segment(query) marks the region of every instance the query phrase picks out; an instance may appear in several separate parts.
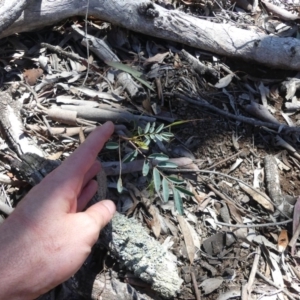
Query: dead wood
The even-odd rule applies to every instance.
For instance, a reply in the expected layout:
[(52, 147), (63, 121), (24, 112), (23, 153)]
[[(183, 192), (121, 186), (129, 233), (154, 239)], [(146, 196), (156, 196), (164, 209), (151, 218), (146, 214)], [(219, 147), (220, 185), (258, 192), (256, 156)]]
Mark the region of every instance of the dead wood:
[[(126, 28), (131, 30), (160, 38), (178, 42), (200, 49), (227, 56), (252, 61), (272, 67), (285, 69), (300, 70), (300, 40), (293, 38), (281, 38), (247, 30), (240, 29), (228, 24), (218, 24), (199, 19), (178, 11), (167, 10), (148, 1), (140, 0), (118, 1), (108, 1), (90, 0), (89, 14), (100, 19)], [(4, 37), (17, 33), (36, 29), (53, 24), (67, 18), (77, 15), (84, 16), (86, 12), (86, 7), (81, 4), (78, 0), (69, 1), (65, 0), (59, 0), (54, 2), (47, 1), (35, 2), (27, 6), (19, 19), (6, 29), (0, 33), (0, 37)]]
[[(154, 122), (156, 118), (144, 116), (134, 115), (132, 113), (115, 110), (107, 110), (100, 108), (95, 108), (87, 106), (79, 106), (65, 105), (61, 105), (62, 110), (77, 112), (77, 117), (92, 121), (101, 122), (109, 121), (118, 122), (126, 122), (126, 123), (134, 121), (139, 123)], [(143, 126), (142, 124), (139, 125)]]
[(1, 0), (0, 3), (0, 13), (1, 17), (0, 22), (0, 32), (4, 30), (14, 23), (14, 21), (20, 17), (23, 11), (28, 4), (34, 1), (23, 0), (19, 0), (9, 1)]
[(21, 106), (19, 102), (13, 100), (9, 93), (5, 92), (0, 92), (0, 125), (4, 135), (6, 136), (6, 140), (10, 143), (16, 152), (20, 155), (29, 152), (34, 153), (39, 155), (43, 155), (42, 152), (24, 132), (21, 118), (20, 114)]
[[(87, 47), (93, 52), (101, 59), (106, 62), (121, 62), (117, 55), (113, 53), (113, 52), (105, 41), (88, 34), (87, 35), (81, 30), (74, 25), (71, 27), (79, 34), (83, 37), (82, 44)], [(117, 85), (121, 85), (129, 94), (133, 100), (141, 102), (147, 98), (147, 94), (143, 87), (136, 83), (133, 79), (130, 74), (120, 71), (116, 70), (115, 75), (117, 78)]]
[(179, 93), (174, 93), (174, 96), (178, 98), (188, 102), (196, 106), (203, 107), (208, 109), (221, 115), (225, 117), (234, 119), (254, 126), (264, 127), (277, 130), (283, 129), (286, 133), (296, 132), (300, 131), (299, 127), (292, 127), (279, 123), (273, 123), (261, 121), (239, 115), (235, 115), (227, 112), (216, 107), (210, 104), (205, 100), (204, 99), (199, 97), (195, 100), (185, 95), (183, 95)]

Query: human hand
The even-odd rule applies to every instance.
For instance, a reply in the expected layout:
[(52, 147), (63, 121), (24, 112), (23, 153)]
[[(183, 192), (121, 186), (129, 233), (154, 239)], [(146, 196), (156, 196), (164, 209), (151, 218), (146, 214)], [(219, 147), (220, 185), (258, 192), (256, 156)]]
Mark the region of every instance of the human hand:
[(91, 248), (98, 239), (100, 231), (111, 219), (115, 211), (115, 204), (109, 200), (100, 201), (82, 212), (86, 205), (98, 189), (97, 182), (93, 179), (100, 170), (101, 166), (96, 157), (104, 144), (113, 132), (115, 126), (109, 121), (102, 126), (94, 130), (77, 150), (57, 168), (52, 172), (39, 184), (31, 189), (12, 214), (0, 227), (0, 270), (2, 274), (0, 284), (0, 299), (33, 299), (53, 288), (73, 275), (81, 266), (90, 252)]

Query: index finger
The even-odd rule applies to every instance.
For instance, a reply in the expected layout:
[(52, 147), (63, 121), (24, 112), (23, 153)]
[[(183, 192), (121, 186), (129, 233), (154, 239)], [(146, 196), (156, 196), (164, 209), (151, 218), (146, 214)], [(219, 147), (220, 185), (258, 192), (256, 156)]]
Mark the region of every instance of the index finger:
[(103, 147), (105, 143), (110, 137), (114, 130), (114, 124), (110, 121), (99, 127), (97, 127), (87, 138), (82, 145), (79, 146), (70, 157), (63, 162), (63, 169), (71, 175), (80, 173), (83, 175), (88, 171), (94, 162), (98, 154)]
[[(107, 122), (100, 127), (97, 127), (87, 138), (82, 145), (81, 145), (75, 150), (73, 154), (64, 161), (59, 168), (60, 168), (60, 176), (63, 178), (69, 178), (72, 176), (73, 179), (77, 179), (82, 180), (86, 172), (90, 169), (94, 162), (99, 152), (103, 147), (104, 143), (107, 141), (114, 131), (114, 124), (111, 122)], [(81, 184), (81, 182), (74, 182), (75, 185)]]

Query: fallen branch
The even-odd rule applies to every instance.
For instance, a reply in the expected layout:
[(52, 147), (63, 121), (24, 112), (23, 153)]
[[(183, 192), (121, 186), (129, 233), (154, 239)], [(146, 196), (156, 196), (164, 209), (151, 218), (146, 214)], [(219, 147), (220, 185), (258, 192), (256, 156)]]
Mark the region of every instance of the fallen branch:
[[(179, 11), (167, 10), (149, 1), (142, 0), (114, 1), (108, 1), (90, 0), (89, 15), (122, 27), (156, 37), (181, 43), (200, 49), (226, 56), (252, 61), (272, 67), (286, 69), (300, 70), (300, 41), (295, 38), (280, 38), (248, 30), (241, 29), (229, 24), (218, 24), (196, 18)], [(76, 15), (85, 16), (86, 12), (86, 7), (81, 4), (79, 0), (75, 0), (71, 1), (67, 0), (47, 1), (43, 0), (32, 3), (27, 7), (19, 19), (6, 29), (0, 33), (0, 38), (21, 32), (33, 30), (53, 24)]]
[(178, 93), (174, 93), (173, 95), (178, 98), (185, 101), (197, 106), (204, 107), (225, 117), (237, 120), (251, 125), (254, 126), (264, 127), (276, 130), (276, 131), (287, 132), (296, 132), (300, 133), (300, 127), (291, 127), (284, 124), (278, 123), (265, 122), (261, 121), (251, 118), (243, 116), (231, 114), (210, 104), (205, 100), (199, 97), (196, 100), (182, 94)]

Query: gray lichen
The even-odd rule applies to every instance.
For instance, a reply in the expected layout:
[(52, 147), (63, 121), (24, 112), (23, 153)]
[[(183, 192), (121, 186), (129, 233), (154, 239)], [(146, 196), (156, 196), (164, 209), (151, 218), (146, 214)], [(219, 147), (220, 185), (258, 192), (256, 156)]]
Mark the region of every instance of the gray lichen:
[(101, 240), (108, 245), (109, 243), (109, 248), (125, 267), (133, 272), (137, 276), (151, 285), (153, 290), (157, 291), (162, 297), (167, 298), (173, 297), (179, 289), (182, 283), (182, 279), (179, 278), (176, 263), (177, 261), (175, 256), (166, 249), (157, 241), (149, 235), (145, 230), (136, 220), (128, 218), (118, 213), (117, 212), (112, 221), (102, 232)]

